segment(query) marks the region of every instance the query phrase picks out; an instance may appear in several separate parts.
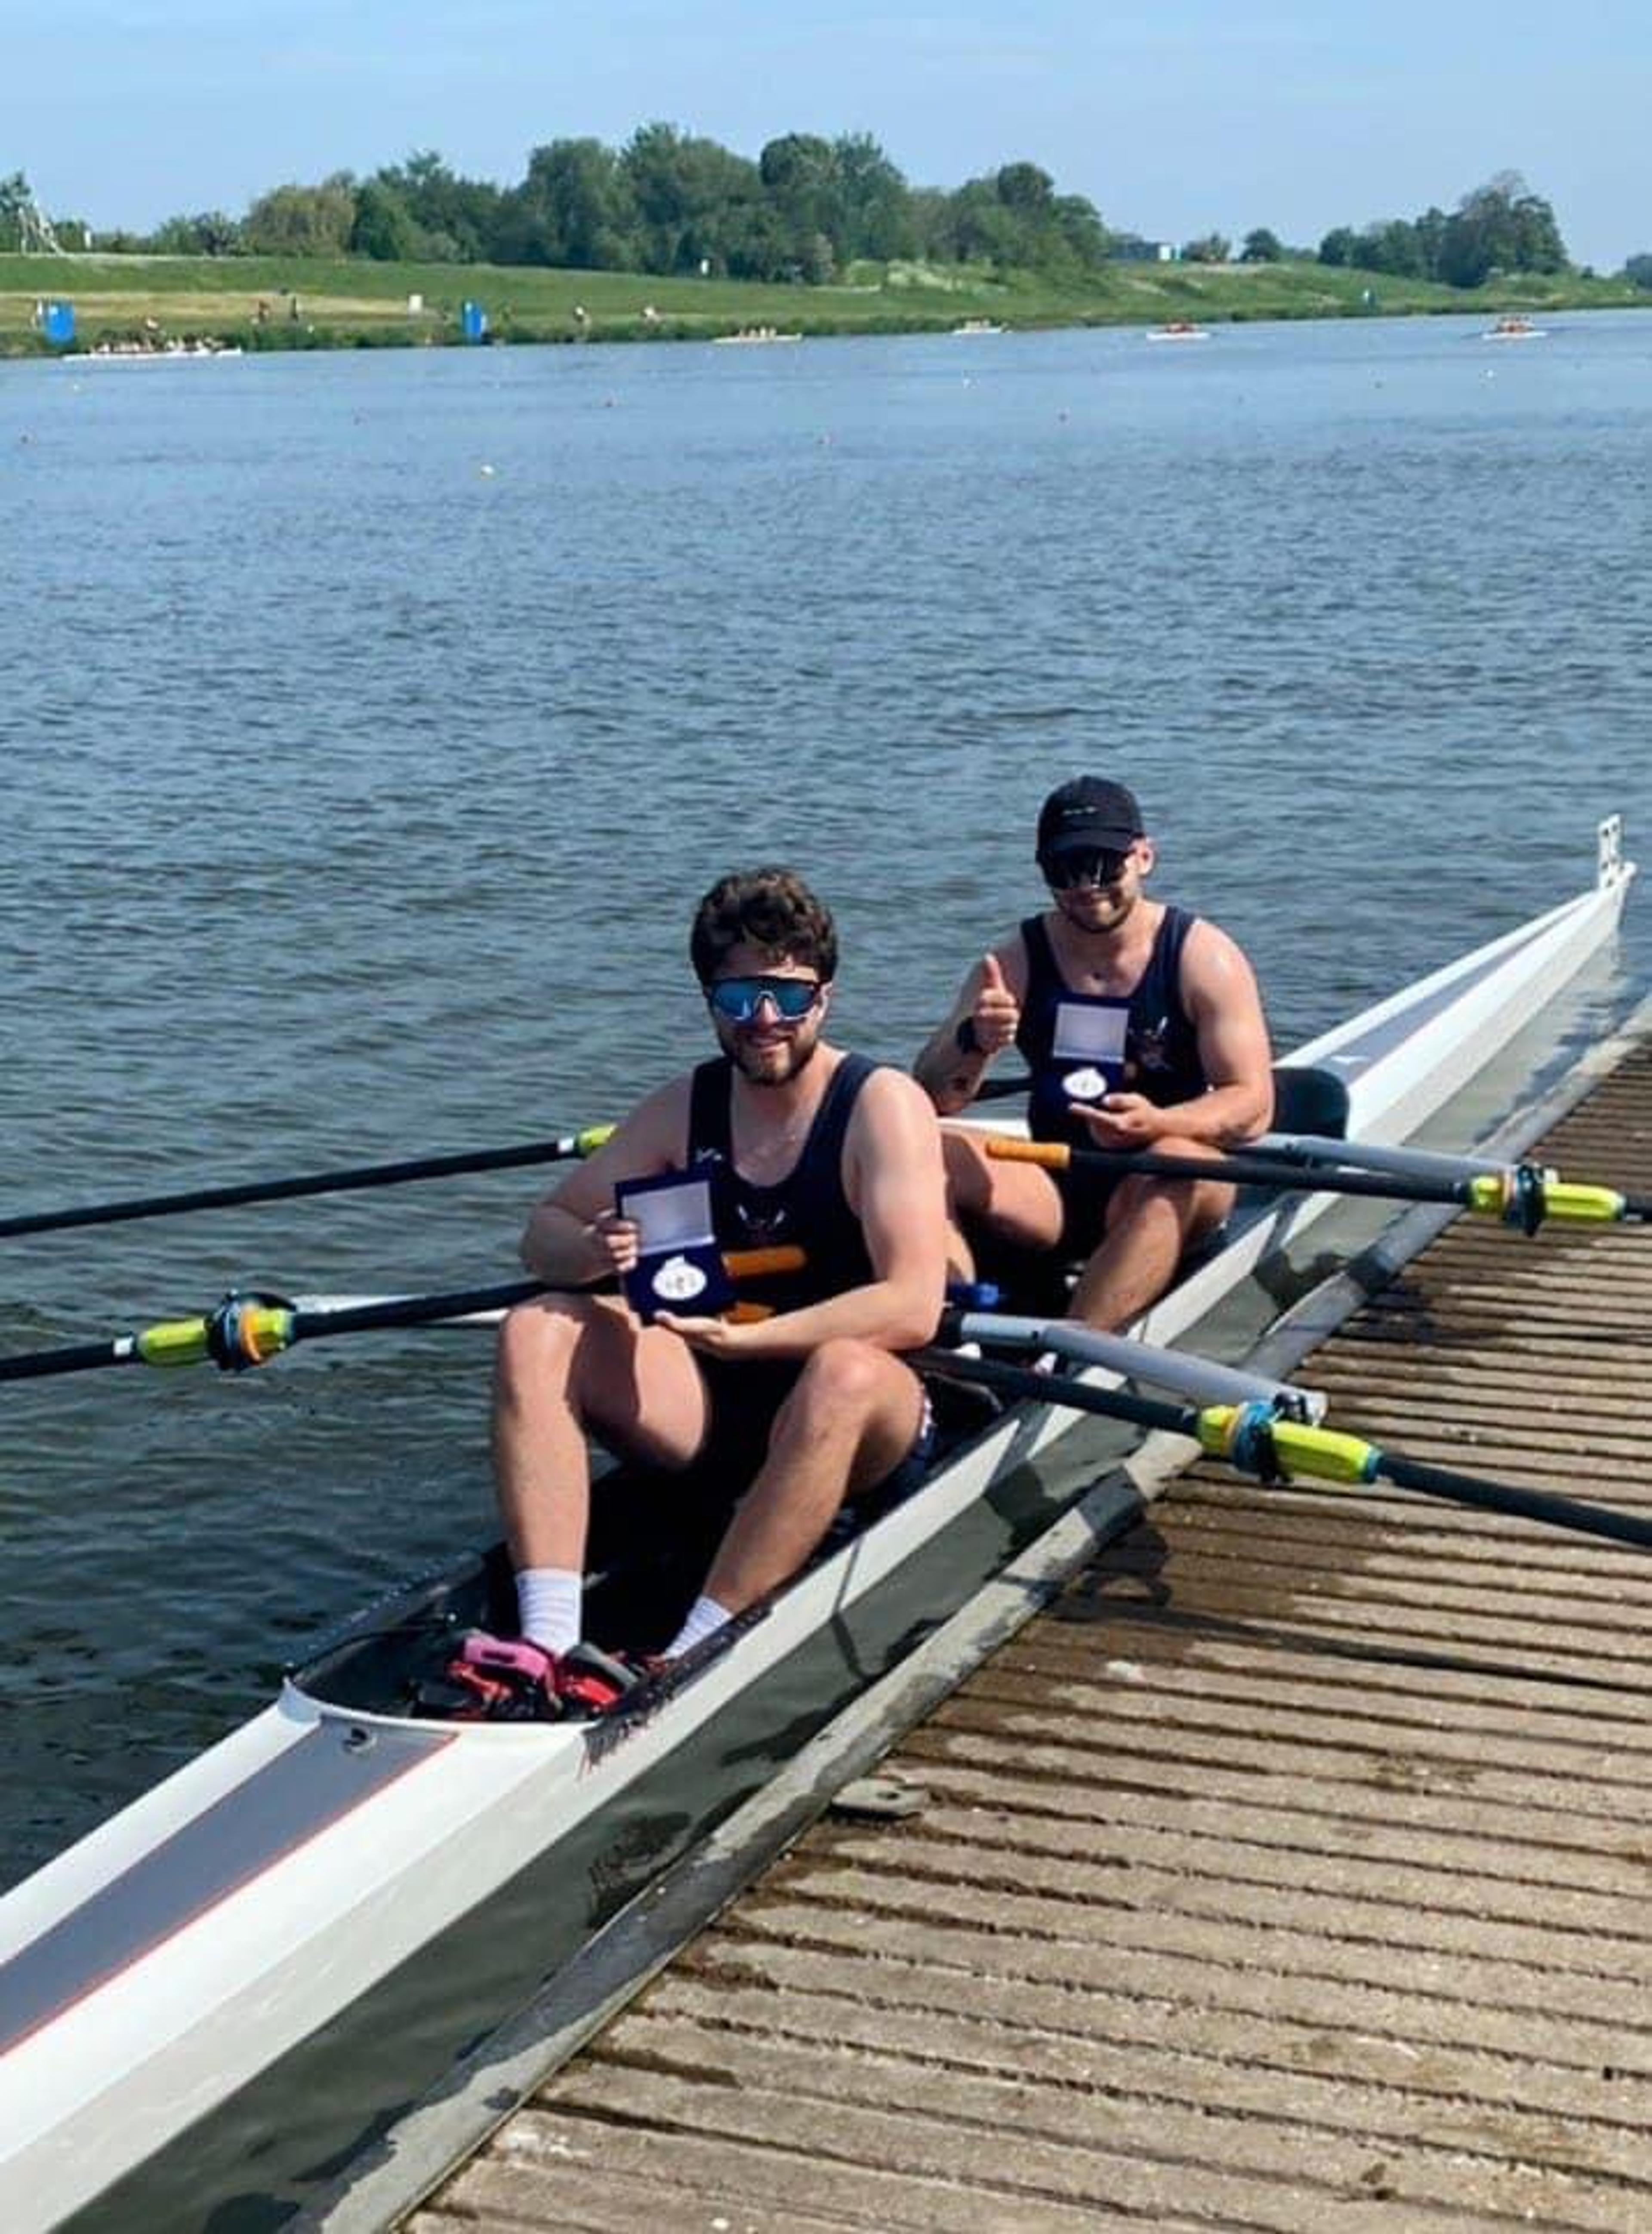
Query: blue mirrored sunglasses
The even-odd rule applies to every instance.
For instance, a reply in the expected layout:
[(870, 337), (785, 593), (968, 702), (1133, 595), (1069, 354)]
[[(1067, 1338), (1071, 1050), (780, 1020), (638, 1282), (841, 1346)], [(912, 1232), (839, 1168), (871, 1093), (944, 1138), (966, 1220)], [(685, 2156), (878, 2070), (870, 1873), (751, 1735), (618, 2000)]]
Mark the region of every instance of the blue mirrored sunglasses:
[(761, 1002), (768, 999), (780, 1021), (800, 1022), (815, 1006), (822, 988), (819, 980), (765, 975), (728, 978), (713, 982), (704, 988), (707, 1001), (715, 1013), (730, 1022), (744, 1025), (755, 1020)]

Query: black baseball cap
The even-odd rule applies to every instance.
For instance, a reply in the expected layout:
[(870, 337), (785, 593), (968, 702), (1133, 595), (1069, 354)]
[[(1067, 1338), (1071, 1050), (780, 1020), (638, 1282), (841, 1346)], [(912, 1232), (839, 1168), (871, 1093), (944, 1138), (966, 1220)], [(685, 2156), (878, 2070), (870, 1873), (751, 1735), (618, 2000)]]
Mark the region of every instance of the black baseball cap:
[(1061, 785), (1048, 797), (1041, 809), (1037, 823), (1036, 852), (1038, 859), (1078, 849), (1123, 852), (1145, 833), (1137, 800), (1126, 787), (1113, 781), (1085, 775)]

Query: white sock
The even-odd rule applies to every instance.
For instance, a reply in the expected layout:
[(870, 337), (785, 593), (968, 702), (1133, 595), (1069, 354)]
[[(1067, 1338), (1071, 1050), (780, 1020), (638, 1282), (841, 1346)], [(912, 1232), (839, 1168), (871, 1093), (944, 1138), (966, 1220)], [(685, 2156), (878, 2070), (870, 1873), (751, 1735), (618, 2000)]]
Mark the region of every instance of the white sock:
[(702, 1594), (694, 1602), (678, 1634), (667, 1649), (666, 1658), (677, 1657), (715, 1632), (732, 1617), (730, 1611), (710, 1597)]
[(519, 1627), (522, 1636), (560, 1656), (579, 1641), (581, 1632), (583, 1579), (579, 1571), (558, 1568), (535, 1568), (519, 1571), (516, 1577)]

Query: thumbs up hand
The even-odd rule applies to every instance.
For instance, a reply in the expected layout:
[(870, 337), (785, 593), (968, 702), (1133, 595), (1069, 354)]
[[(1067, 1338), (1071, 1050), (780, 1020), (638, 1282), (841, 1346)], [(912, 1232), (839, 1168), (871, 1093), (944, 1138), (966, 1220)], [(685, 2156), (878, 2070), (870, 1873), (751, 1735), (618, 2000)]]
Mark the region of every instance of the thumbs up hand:
[(1019, 1023), (1020, 1009), (1016, 997), (1008, 984), (996, 954), (989, 951), (983, 958), (980, 982), (971, 1015), (976, 1045), (983, 1055), (996, 1055), (1014, 1043)]

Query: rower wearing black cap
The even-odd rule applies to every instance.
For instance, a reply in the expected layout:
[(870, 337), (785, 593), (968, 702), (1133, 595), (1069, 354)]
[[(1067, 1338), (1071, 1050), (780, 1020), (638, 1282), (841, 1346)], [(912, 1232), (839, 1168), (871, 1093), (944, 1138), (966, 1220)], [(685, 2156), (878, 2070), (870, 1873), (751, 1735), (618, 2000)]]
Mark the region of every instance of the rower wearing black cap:
[[(1133, 794), (1120, 782), (1086, 775), (1063, 784), (1046, 799), (1038, 819), (1035, 851), (1051, 901), (973, 965), (947, 1018), (920, 1053), (914, 1071), (944, 1118), (969, 1107), (995, 1057), (1014, 1045), (1031, 1072), (1027, 1120), (1033, 1138), (1086, 1148), (1208, 1156), (1257, 1137), (1272, 1120), (1271, 1049), (1254, 974), (1238, 944), (1214, 924), (1146, 895), (1155, 852)], [(967, 1133), (948, 1132), (946, 1156), (951, 1201), (964, 1237), (1078, 1261), (1071, 1315), (1103, 1329), (1126, 1324), (1167, 1288), (1182, 1258), (1221, 1225), (1231, 1208), (1234, 1190), (1209, 1179), (1186, 1183), (1139, 1176), (1097, 1177), (1093, 1165), (1062, 1172), (990, 1158)]]

